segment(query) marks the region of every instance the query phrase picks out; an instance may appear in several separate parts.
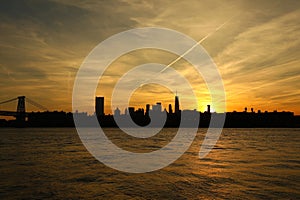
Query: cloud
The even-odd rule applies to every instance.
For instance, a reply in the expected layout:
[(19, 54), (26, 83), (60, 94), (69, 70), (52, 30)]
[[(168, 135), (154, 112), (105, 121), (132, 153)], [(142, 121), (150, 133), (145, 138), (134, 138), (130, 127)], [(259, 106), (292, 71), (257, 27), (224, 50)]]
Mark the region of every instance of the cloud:
[[(251, 27), (236, 36), (234, 41), (229, 45), (218, 55), (216, 59), (221, 70), (225, 82), (225, 86), (229, 92), (228, 99), (243, 99), (252, 98), (252, 104), (258, 106), (267, 107), (287, 101), (289, 101), (289, 96), (285, 95), (277, 95), (284, 91), (291, 94), (298, 94), (299, 82), (299, 68), (300, 60), (298, 55), (300, 51), (300, 27), (297, 21), (300, 16), (300, 10), (295, 10), (269, 20)], [(265, 102), (268, 102), (269, 106), (264, 106)]]
[[(131, 1), (119, 0), (115, 1), (45, 0), (5, 0), (1, 2), (0, 13), (0, 72), (2, 92), (1, 99), (19, 95), (30, 95), (35, 100), (49, 107), (59, 107), (66, 110), (71, 110), (72, 85), (77, 71), (85, 57), (97, 44), (115, 33), (137, 27), (154, 26), (170, 28), (185, 33), (198, 41), (233, 16), (236, 16), (219, 31), (207, 38), (202, 44), (215, 61), (223, 77), (228, 98), (229, 110), (243, 107), (242, 103), (254, 105), (269, 103), (263, 107), (273, 109), (271, 105), (282, 105), (286, 109), (300, 111), (291, 102), (297, 99), (299, 85), (299, 67), (300, 33), (298, 20), (300, 16), (300, 2), (291, 0), (283, 2), (270, 0), (262, 1), (249, 1), (243, 0), (223, 1), (219, 0), (161, 1)], [(177, 57), (166, 52), (145, 51), (129, 54), (113, 63), (105, 73), (97, 94), (107, 96), (111, 95), (111, 91), (119, 76), (134, 66), (149, 62), (168, 64)], [(205, 104), (210, 103), (210, 97), (204, 82), (188, 63), (182, 60), (172, 66), (185, 76), (190, 82), (201, 101)], [(159, 97), (166, 100), (169, 94)], [(170, 77), (165, 77), (172, 82), (177, 82)], [(141, 92), (146, 95), (145, 89)], [(142, 104), (141, 100), (136, 101)]]

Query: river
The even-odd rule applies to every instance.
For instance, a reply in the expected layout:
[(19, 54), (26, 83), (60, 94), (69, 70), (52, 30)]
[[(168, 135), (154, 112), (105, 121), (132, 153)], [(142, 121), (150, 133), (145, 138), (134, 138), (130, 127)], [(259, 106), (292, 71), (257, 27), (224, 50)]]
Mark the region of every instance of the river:
[[(7, 199), (300, 199), (300, 129), (223, 129), (221, 136), (214, 148), (204, 159), (198, 159), (199, 149), (205, 135), (206, 129), (199, 129), (197, 135), (189, 149), (177, 161), (162, 169), (148, 173), (136, 174), (121, 172), (108, 167), (97, 160), (86, 150), (74, 128), (26, 128), (22, 129), (6, 128), (0, 128), (0, 199)], [(176, 132), (176, 129), (165, 129), (159, 134), (160, 140), (153, 138), (140, 140), (130, 139), (116, 128), (106, 128), (105, 132), (113, 142), (122, 148), (133, 151), (139, 151), (135, 148), (140, 148), (140, 152), (156, 150), (162, 146), (166, 145)]]

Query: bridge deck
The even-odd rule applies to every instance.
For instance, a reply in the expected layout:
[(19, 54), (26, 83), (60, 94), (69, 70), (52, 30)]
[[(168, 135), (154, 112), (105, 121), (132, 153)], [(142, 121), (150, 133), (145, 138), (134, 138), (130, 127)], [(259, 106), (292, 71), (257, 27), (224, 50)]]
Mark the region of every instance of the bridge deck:
[[(17, 112), (12, 111), (8, 111), (0, 110), (0, 116), (12, 116), (16, 117), (17, 116)], [(25, 113), (25, 116), (28, 116), (28, 113)]]

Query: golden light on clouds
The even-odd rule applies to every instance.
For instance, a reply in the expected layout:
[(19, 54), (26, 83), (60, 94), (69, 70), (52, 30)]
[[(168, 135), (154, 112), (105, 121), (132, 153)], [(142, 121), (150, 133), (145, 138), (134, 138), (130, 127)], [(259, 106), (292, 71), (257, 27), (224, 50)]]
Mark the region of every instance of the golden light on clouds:
[[(76, 73), (84, 59), (93, 48), (102, 41), (116, 33), (138, 27), (163, 27), (173, 29), (188, 35), (198, 41), (214, 30), (229, 19), (232, 19), (222, 29), (208, 37), (202, 44), (217, 65), (223, 80), (226, 92), (227, 106), (227, 111), (241, 110), (245, 107), (272, 111), (276, 109), (290, 111), (300, 114), (300, 67), (300, 2), (296, 0), (280, 1), (267, 0), (263, 1), (248, 1), (244, 0), (224, 1), (215, 0), (209, 1), (192, 0), (188, 1), (125, 1), (121, 0), (100, 2), (90, 1), (74, 1), (46, 0), (44, 1), (3, 1), (0, 10), (0, 78), (1, 94), (0, 99), (6, 100), (21, 95), (28, 96), (51, 110), (60, 110), (71, 111), (72, 93), (72, 87)], [(110, 113), (109, 103), (113, 85), (117, 83), (120, 75), (138, 65), (146, 63), (159, 63), (167, 65), (178, 57), (170, 53), (156, 50), (144, 50), (130, 53), (119, 58), (112, 64), (101, 79), (96, 94), (106, 98), (106, 112)], [(203, 112), (211, 101), (209, 92), (205, 83), (189, 63), (182, 59), (171, 66), (189, 80), (196, 94), (199, 104), (197, 109)], [(164, 106), (174, 101), (172, 94), (167, 89), (157, 86), (145, 86), (134, 93), (130, 101), (132, 105), (144, 108), (146, 103), (162, 102)], [(184, 109), (193, 109), (195, 105), (181, 104)], [(178, 88), (178, 96), (184, 96), (184, 92)], [(156, 101), (152, 98), (154, 94), (158, 95)]]
[[(174, 100), (177, 90), (177, 95), (180, 97), (181, 109), (195, 109), (203, 111), (206, 106), (206, 103), (211, 102), (210, 93), (209, 93), (205, 83), (201, 76), (193, 66), (184, 59), (180, 59), (170, 67), (176, 70), (187, 80), (188, 80), (198, 100), (198, 105), (191, 104), (191, 102), (187, 101), (188, 97), (184, 96), (188, 88), (183, 87), (181, 83), (169, 76), (163, 74), (163, 76), (171, 85), (173, 81), (173, 84), (176, 89), (174, 93), (164, 86), (156, 84), (149, 84), (143, 85), (134, 92), (130, 100), (130, 105), (131, 105), (137, 108), (145, 108), (145, 104), (156, 104), (156, 102), (161, 102), (164, 108), (168, 108), (169, 103), (174, 107)], [(166, 65), (171, 63), (179, 56), (166, 51), (154, 49), (145, 49), (134, 51), (120, 57), (111, 64), (100, 79), (96, 94), (99, 96), (105, 96), (105, 108), (107, 113), (112, 113), (111, 108), (111, 98), (113, 90), (115, 86), (123, 74), (140, 65), (147, 63), (158, 63)], [(140, 76), (147, 78), (147, 74), (140, 74)], [(125, 107), (121, 105), (118, 106), (124, 111)]]

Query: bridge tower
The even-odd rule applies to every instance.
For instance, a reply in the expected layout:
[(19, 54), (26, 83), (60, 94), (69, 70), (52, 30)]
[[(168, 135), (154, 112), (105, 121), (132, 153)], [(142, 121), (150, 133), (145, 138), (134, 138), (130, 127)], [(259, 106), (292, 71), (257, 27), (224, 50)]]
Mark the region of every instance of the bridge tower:
[(25, 122), (26, 113), (25, 110), (25, 96), (19, 96), (18, 99), (17, 111), (16, 116), (16, 120), (20, 122)]

